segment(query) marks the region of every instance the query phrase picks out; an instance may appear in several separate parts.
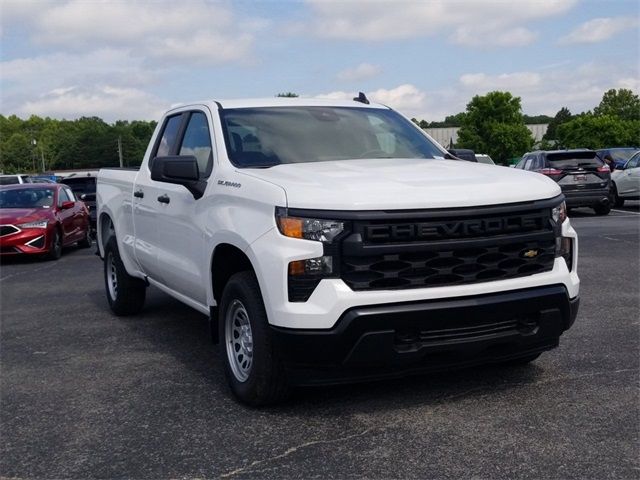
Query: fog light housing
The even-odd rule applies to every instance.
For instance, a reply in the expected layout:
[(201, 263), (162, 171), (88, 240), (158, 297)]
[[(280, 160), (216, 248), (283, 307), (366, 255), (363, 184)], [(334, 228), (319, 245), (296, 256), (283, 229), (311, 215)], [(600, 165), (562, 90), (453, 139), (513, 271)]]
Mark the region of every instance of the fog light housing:
[(289, 263), (288, 268), (288, 297), (290, 302), (304, 302), (309, 298), (317, 286), (323, 278), (334, 278), (333, 256), (323, 256), (314, 258), (294, 261)]
[(569, 271), (572, 271), (573, 255), (573, 240), (569, 237), (556, 237), (555, 254), (555, 258), (561, 257), (564, 259), (566, 264)]

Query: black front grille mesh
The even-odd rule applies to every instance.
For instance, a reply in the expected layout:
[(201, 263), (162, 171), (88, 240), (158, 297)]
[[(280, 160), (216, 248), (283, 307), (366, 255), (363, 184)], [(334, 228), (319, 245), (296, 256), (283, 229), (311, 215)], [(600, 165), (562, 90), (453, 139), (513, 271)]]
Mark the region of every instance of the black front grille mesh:
[(473, 283), (519, 277), (552, 270), (555, 256), (555, 240), (551, 238), (543, 241), (514, 242), (484, 247), (448, 248), (432, 251), (385, 254), (370, 256), (345, 256), (342, 260), (342, 278), (352, 290), (362, 290), (429, 287)]
[(20, 231), (19, 229), (12, 225), (4, 225), (0, 226), (0, 236), (3, 236), (15, 233)]

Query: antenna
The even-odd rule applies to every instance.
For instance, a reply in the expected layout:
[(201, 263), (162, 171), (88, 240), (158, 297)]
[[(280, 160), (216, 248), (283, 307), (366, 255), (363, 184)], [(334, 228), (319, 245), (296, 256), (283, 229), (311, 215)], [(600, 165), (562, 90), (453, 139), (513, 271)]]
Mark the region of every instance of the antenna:
[(370, 104), (370, 102), (367, 98), (365, 94), (363, 92), (359, 92), (359, 93), (358, 97), (354, 97), (353, 100), (364, 104)]

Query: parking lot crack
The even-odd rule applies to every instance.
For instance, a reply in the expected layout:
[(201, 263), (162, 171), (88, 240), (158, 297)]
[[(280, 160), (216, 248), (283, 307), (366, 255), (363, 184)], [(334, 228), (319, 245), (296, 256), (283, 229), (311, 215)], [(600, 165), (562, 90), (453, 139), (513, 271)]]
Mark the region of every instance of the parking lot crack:
[(309, 441), (296, 446), (291, 447), (282, 453), (271, 457), (260, 460), (256, 460), (246, 466), (230, 471), (219, 476), (219, 478), (228, 478), (239, 474), (248, 472), (253, 470), (257, 467), (266, 463), (285, 458), (303, 449), (317, 445), (338, 443), (364, 436), (374, 429), (370, 427), (360, 432), (345, 436), (332, 439)]

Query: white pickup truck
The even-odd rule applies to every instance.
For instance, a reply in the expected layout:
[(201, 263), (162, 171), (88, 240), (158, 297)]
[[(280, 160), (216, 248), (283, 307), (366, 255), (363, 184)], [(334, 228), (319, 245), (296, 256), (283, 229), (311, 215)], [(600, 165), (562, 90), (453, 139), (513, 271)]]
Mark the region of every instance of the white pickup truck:
[(152, 285), (210, 317), (213, 341), (218, 341), (229, 387), (240, 400), (253, 406), (279, 401), (292, 386), (348, 382), (490, 363), (528, 362), (558, 345), (560, 335), (572, 325), (578, 311), (577, 236), (569, 221), (560, 188), (554, 181), (536, 173), (461, 161), (452, 156), (409, 120), (386, 106), (372, 104), (362, 95), (351, 102), (291, 99), (209, 101), (172, 108), (159, 122), (139, 170), (102, 169), (97, 179), (98, 241), (109, 304), (116, 315), (133, 315), (143, 308), (146, 287)]

